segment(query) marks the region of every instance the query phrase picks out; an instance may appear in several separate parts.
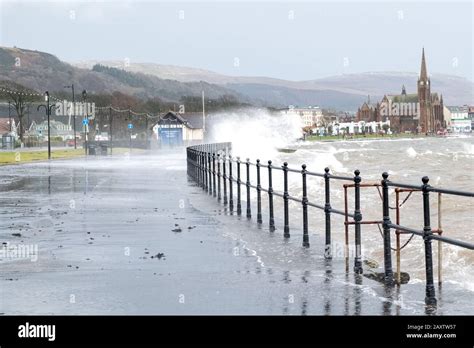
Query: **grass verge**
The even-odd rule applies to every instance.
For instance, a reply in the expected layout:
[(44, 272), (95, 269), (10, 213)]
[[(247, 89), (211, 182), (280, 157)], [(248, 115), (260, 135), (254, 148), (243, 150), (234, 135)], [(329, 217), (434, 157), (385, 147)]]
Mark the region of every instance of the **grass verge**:
[[(39, 151), (22, 151), (0, 152), (0, 165), (18, 164), (31, 162), (36, 161), (43, 161), (48, 159), (48, 155), (47, 150), (41, 150)], [(80, 157), (85, 155), (84, 150), (85, 149), (80, 148), (76, 149), (60, 149), (58, 150), (52, 149), (51, 156), (52, 154), (52, 159), (63, 159)], [(129, 148), (113, 148), (113, 155), (121, 155), (125, 154), (129, 152)], [(138, 149), (132, 149), (132, 154), (139, 154), (144, 152), (146, 150)]]
[[(48, 154), (47, 150), (42, 150), (40, 151), (20, 151), (4, 152), (0, 152), (0, 165), (25, 163), (28, 162), (44, 160), (48, 160)], [(52, 159), (61, 159), (68, 158), (79, 157), (84, 155), (84, 149), (67, 149), (55, 150), (53, 149), (51, 153)]]

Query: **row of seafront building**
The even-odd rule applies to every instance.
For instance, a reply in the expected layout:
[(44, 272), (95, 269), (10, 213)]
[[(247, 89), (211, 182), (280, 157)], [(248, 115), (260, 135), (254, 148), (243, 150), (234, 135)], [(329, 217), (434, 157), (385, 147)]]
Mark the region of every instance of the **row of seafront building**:
[(348, 135), (386, 132), (390, 132), (390, 120), (382, 121), (358, 121), (355, 114), (347, 112), (336, 112), (324, 110), (316, 106), (310, 106), (308, 107), (290, 107), (281, 111), (285, 115), (292, 117), (296, 117), (300, 118), (301, 125), (305, 134), (322, 135)]
[(401, 86), (401, 94), (385, 94), (379, 102), (371, 103), (370, 97), (359, 107), (356, 113), (331, 113), (325, 112), (318, 107), (289, 107), (284, 113), (300, 117), (304, 131), (319, 134), (337, 134), (341, 132), (350, 134), (378, 132), (411, 133), (436, 134), (448, 132), (471, 132), (474, 124), (474, 106), (445, 106), (442, 94), (431, 92), (431, 80), (428, 73), (424, 49), (422, 53), (420, 73), (417, 83), (417, 93), (407, 93), (405, 86)]
[[(281, 111), (284, 114), (293, 117), (299, 117), (303, 130), (307, 133), (319, 135), (331, 135), (354, 134), (387, 132), (392, 133), (392, 132), (419, 133), (420, 129), (416, 126), (411, 129), (401, 129), (393, 125), (393, 118), (389, 117), (377, 119), (378, 118), (364, 118), (361, 113), (341, 112), (328, 111), (316, 106), (300, 107), (290, 107)], [(474, 129), (474, 106), (463, 105), (465, 106), (443, 106), (443, 127), (439, 128), (448, 132), (457, 133), (471, 133)], [(414, 122), (417, 116), (413, 116)]]

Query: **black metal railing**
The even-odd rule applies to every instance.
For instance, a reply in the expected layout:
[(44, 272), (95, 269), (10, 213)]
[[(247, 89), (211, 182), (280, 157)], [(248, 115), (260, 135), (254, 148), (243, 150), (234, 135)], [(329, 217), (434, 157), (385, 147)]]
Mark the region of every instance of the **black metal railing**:
[[(323, 173), (309, 172), (305, 164), (301, 165), (301, 170), (290, 168), (286, 162), (281, 166), (274, 166), (270, 160), (264, 165), (258, 158), (254, 164), (248, 158), (243, 163), (239, 157), (232, 157), (230, 153), (232, 143), (218, 143), (196, 145), (187, 148), (187, 167), (188, 175), (209, 194), (221, 200), (221, 180), (223, 184), (224, 196), (223, 204), (228, 206), (230, 212), (234, 213), (234, 201), (233, 186), (236, 185), (237, 215), (242, 216), (241, 197), (241, 185), (246, 187), (246, 218), (252, 219), (250, 190), (255, 188), (257, 197), (257, 224), (263, 224), (262, 215), (262, 191), (268, 194), (268, 200), (269, 232), (275, 232), (274, 203), (274, 197), (280, 197), (283, 201), (283, 238), (290, 238), (289, 207), (289, 201), (293, 201), (302, 205), (303, 247), (310, 247), (309, 237), (308, 207), (316, 208), (323, 211), (325, 215), (325, 258), (331, 259), (331, 222), (332, 214), (345, 216), (346, 224), (349, 217), (354, 220), (349, 223), (354, 226), (354, 237), (355, 251), (353, 271), (357, 274), (363, 273), (361, 249), (361, 227), (364, 223), (361, 208), (361, 184), (362, 180), (359, 170), (354, 170), (354, 177), (335, 175), (331, 174), (329, 168), (325, 168)], [(382, 213), (384, 264), (384, 280), (387, 285), (395, 284), (392, 262), (391, 235), (392, 231), (420, 236), (424, 239), (426, 279), (426, 293), (425, 304), (430, 305), (436, 305), (436, 298), (433, 277), (432, 252), (431, 241), (436, 240), (474, 251), (474, 244), (449, 238), (439, 235), (433, 235), (430, 225), (430, 209), (429, 192), (436, 192), (456, 196), (474, 197), (474, 193), (436, 188), (428, 185), (428, 177), (423, 177), (421, 186), (389, 182), (387, 173), (383, 173), (381, 182), (382, 190)], [(421, 190), (423, 194), (423, 207), (424, 225), (422, 231), (392, 223), (390, 219), (389, 193), (388, 186), (408, 189)], [(332, 207), (330, 189), (332, 180), (353, 182), (350, 186), (354, 188), (354, 210), (353, 214)], [(324, 205), (309, 201), (307, 176), (323, 178), (324, 182)], [(301, 197), (296, 197), (289, 194), (288, 189), (288, 173), (296, 173), (301, 175)], [(276, 191), (273, 186), (273, 170), (279, 170), (283, 172), (283, 192)], [(267, 188), (262, 187), (261, 176), (261, 168), (268, 168), (268, 184)], [(252, 166), (256, 168), (256, 185), (252, 184), (249, 170)], [(241, 164), (245, 164), (246, 174), (245, 182), (241, 177)], [(237, 170), (237, 177), (233, 176), (233, 162)]]
[[(423, 237), (424, 242), (426, 281), (426, 292), (425, 303), (429, 305), (435, 305), (437, 301), (435, 293), (433, 271), (432, 240), (437, 240), (449, 244), (468, 249), (474, 250), (474, 245), (466, 242), (457, 240), (439, 235), (437, 236), (432, 233), (430, 218), (430, 192), (434, 192), (457, 196), (474, 197), (474, 192), (459, 191), (437, 188), (433, 187), (428, 184), (429, 180), (428, 176), (423, 177), (421, 186), (398, 183), (392, 182), (388, 180), (388, 173), (384, 172), (382, 175), (383, 217), (384, 245), (384, 257), (385, 279), (387, 283), (393, 282), (393, 274), (391, 262), (390, 235), (392, 228), (400, 233), (407, 233)], [(404, 226), (398, 225), (391, 222), (389, 211), (389, 197), (388, 186), (409, 189), (421, 190), (423, 198), (423, 215), (424, 225), (422, 230), (418, 230)]]

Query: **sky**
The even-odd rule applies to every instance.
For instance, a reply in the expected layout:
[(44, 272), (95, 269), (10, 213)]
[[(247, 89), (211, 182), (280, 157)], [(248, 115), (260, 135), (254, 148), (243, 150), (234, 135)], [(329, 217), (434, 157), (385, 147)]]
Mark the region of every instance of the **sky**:
[(148, 62), (202, 68), (229, 75), (250, 76), (264, 76), (294, 80), (308, 80), (334, 75), (378, 71), (419, 72), (422, 46), (425, 48), (429, 72), (463, 76), (473, 81), (473, 5), (471, 0), (458, 2), (448, 1), (393, 2), (385, 1), (307, 1), (303, 2), (193, 1), (186, 2), (146, 1), (22, 1), (0, 0), (0, 46), (27, 48), (51, 53), (68, 62), (87, 60), (121, 60), (129, 62)]

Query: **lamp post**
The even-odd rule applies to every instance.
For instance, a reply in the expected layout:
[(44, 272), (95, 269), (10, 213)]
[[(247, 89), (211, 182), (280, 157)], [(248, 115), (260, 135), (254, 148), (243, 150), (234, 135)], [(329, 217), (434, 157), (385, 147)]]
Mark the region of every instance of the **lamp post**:
[(112, 108), (110, 105), (109, 110), (109, 128), (110, 137), (109, 135), (110, 147), (110, 155), (112, 155), (113, 149), (113, 138), (112, 117)]
[(145, 114), (145, 147), (148, 151), (149, 146), (148, 135), (148, 119), (149, 115), (147, 114)]
[(71, 86), (64, 86), (64, 88), (71, 88), (72, 90), (72, 94), (73, 112), (73, 121), (74, 139), (74, 148), (77, 149), (76, 129), (75, 108), (75, 95), (74, 84), (69, 85)]
[(44, 96), (46, 104), (42, 104), (37, 107), (38, 112), (40, 108), (43, 107), (45, 108), (47, 117), (48, 137), (48, 159), (51, 159), (51, 146), (50, 127), (50, 121), (51, 109), (54, 105), (55, 104), (51, 105), (49, 103), (49, 93), (50, 92), (46, 91)]
[(10, 128), (9, 135), (10, 143), (12, 150), (14, 147), (14, 141), (12, 144), (12, 138), (13, 140), (12, 133), (12, 126), (11, 109), (11, 103), (12, 102), (8, 101), (8, 106), (9, 124), (9, 130)]
[(129, 122), (128, 126), (129, 132), (129, 153), (131, 156), (132, 146), (132, 130), (133, 126), (131, 116), (131, 111), (130, 106), (128, 110), (129, 118)]
[(87, 155), (87, 147), (88, 143), (87, 138), (88, 120), (87, 113), (87, 108), (86, 104), (87, 94), (86, 90), (83, 90), (82, 93), (82, 98), (84, 110), (84, 117), (83, 121), (84, 127), (84, 138), (85, 152), (86, 157)]
[(12, 102), (8, 101), (8, 108), (9, 120), (10, 134), (12, 131), (12, 127), (11, 112), (11, 103)]

